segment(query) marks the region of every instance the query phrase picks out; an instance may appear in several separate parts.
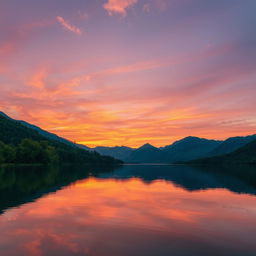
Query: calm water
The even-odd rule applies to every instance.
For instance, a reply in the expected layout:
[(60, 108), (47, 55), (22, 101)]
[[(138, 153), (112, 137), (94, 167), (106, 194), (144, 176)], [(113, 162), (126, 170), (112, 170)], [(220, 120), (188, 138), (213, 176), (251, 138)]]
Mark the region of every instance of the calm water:
[(44, 255), (55, 256), (77, 255), (100, 256), (170, 256), (188, 256), (256, 256), (256, 168), (240, 166), (235, 168), (219, 167), (203, 169), (181, 166), (125, 166), (115, 170), (100, 168), (77, 166), (67, 166), (63, 168), (49, 167), (12, 167), (0, 169), (0, 255), (7, 256), (20, 256), (27, 255), (40, 256)]

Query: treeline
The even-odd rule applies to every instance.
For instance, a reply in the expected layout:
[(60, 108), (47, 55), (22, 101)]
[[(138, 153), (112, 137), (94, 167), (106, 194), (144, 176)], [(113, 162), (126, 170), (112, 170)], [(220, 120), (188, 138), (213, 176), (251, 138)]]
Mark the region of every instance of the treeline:
[(111, 157), (99, 155), (97, 152), (89, 152), (74, 147), (74, 148), (71, 147), (68, 149), (64, 147), (55, 147), (50, 145), (48, 141), (37, 141), (30, 139), (23, 139), (17, 146), (11, 145), (6, 144), (0, 141), (0, 164), (7, 163), (38, 163), (42, 164), (63, 163), (80, 163), (115, 164), (122, 163), (118, 160), (116, 160)]
[(46, 141), (35, 141), (31, 139), (24, 139), (16, 146), (14, 146), (6, 144), (1, 141), (0, 142), (0, 163), (40, 163), (44, 164), (53, 163), (57, 163), (59, 160), (59, 156), (57, 150)]

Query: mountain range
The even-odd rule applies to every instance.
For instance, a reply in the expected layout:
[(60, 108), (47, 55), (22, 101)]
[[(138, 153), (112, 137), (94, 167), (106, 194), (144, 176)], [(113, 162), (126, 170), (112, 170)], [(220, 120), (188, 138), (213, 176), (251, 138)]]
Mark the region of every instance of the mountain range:
[(164, 147), (157, 148), (152, 145), (148, 143), (138, 148), (120, 147), (99, 147), (93, 148), (90, 150), (94, 150), (99, 153), (117, 158), (129, 163), (172, 163), (190, 161), (197, 159), (223, 155), (234, 152), (238, 149), (242, 147), (255, 140), (256, 140), (256, 135), (251, 135), (242, 137), (241, 136), (229, 138), (223, 141), (219, 140), (210, 140), (208, 139), (190, 136), (184, 138)]
[[(5, 139), (8, 138), (7, 143), (15, 144), (17, 142), (15, 129), (19, 131), (19, 134), (22, 126), (23, 134), (22, 136), (38, 140), (45, 138), (53, 144), (63, 148), (75, 149), (81, 152), (91, 155), (96, 154), (118, 159), (128, 163), (165, 163), (188, 162), (199, 159), (203, 162), (210, 161), (216, 161), (213, 159), (219, 159), (218, 156), (225, 156), (234, 152), (256, 140), (256, 134), (242, 137), (240, 136), (229, 138), (223, 141), (219, 140), (211, 140), (192, 136), (186, 137), (171, 144), (163, 147), (156, 147), (148, 143), (145, 144), (138, 148), (132, 148), (124, 146), (107, 147), (101, 146), (93, 148), (78, 144), (72, 142), (24, 121), (20, 121), (12, 119), (4, 113), (0, 111), (0, 117), (5, 120), (6, 123), (8, 120), (12, 124), (5, 128), (0, 125), (0, 130), (1, 134), (0, 139), (4, 142), (3, 136), (9, 131), (9, 135), (7, 134)], [(15, 122), (15, 128), (11, 128)], [(21, 137), (17, 139), (20, 141)]]

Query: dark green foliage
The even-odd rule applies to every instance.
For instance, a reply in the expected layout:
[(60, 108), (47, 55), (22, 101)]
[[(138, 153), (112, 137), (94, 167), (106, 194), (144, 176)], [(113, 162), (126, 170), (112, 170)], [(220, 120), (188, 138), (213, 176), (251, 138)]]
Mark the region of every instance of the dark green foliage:
[(55, 148), (49, 145), (50, 144), (46, 141), (36, 141), (29, 139), (23, 139), (20, 144), (16, 146), (13, 146), (7, 145), (0, 141), (0, 163), (40, 163), (45, 164), (54, 163), (58, 162), (58, 156), (57, 152)]
[(16, 150), (13, 146), (7, 145), (0, 141), (0, 163), (2, 162), (9, 163), (13, 163), (15, 161), (16, 157)]
[(0, 149), (0, 164), (4, 162), (3, 152), (1, 148)]
[(45, 164), (58, 162), (63, 163), (85, 163), (108, 164), (120, 164), (122, 162), (111, 157), (101, 155), (95, 152), (90, 152), (86, 150), (79, 148), (76, 146), (69, 145), (42, 135), (35, 130), (25, 126), (19, 121), (14, 120), (0, 113), (0, 143), (0, 163), (41, 163)]
[(24, 139), (18, 146), (16, 150), (16, 162), (21, 163), (40, 163), (45, 164), (50, 163), (54, 163), (58, 162), (58, 156), (57, 152), (55, 148), (49, 145), (50, 144), (46, 141), (34, 141), (30, 139)]

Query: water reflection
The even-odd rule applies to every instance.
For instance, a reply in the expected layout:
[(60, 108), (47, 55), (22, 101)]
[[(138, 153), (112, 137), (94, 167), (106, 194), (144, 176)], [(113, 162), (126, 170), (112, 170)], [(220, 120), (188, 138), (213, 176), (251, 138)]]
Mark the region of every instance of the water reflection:
[(78, 180), (86, 178), (90, 176), (97, 176), (101, 172), (109, 172), (113, 171), (113, 167), (109, 166), (103, 168), (99, 166), (77, 165), (50, 166), (30, 165), (11, 165), (9, 166), (0, 166), (0, 215), (6, 208), (14, 207), (20, 204), (32, 201), (48, 193), (56, 191)]
[(233, 166), (231, 165), (209, 166), (205, 165), (199, 166), (173, 165), (127, 165), (124, 167), (119, 168), (114, 171), (115, 172), (102, 174), (101, 176), (106, 178), (113, 177), (117, 179), (125, 179), (133, 177), (137, 177), (143, 180), (144, 182), (149, 183), (156, 180), (162, 180), (171, 181), (177, 185), (191, 191), (196, 190), (214, 188), (224, 188), (234, 192), (241, 193), (256, 194), (256, 166), (252, 165), (237, 165)]
[[(254, 192), (253, 170), (248, 166), (247, 172), (251, 174), (251, 179), (245, 178), (238, 169), (232, 171), (232, 175), (224, 174), (226, 170), (209, 170), (180, 166), (127, 166), (114, 170), (102, 173), (98, 170), (74, 167), (42, 169), (37, 174), (35, 170), (13, 170), (11, 175), (1, 169), (1, 199), (5, 198), (3, 192), (7, 197), (1, 207), (3, 213), (0, 217), (0, 227), (1, 231), (0, 246), (1, 255), (11, 256), (34, 255), (59, 255), (63, 256), (75, 255), (110, 256), (121, 255), (126, 256), (135, 255), (160, 256), (171, 255), (244, 256), (256, 256), (256, 247), (254, 241), (256, 233), (256, 198)], [(4, 210), (9, 206), (17, 206), (23, 202), (29, 202), (15, 208)], [(10, 205), (10, 202), (16, 198), (16, 202)], [(12, 195), (8, 199), (8, 190)]]

